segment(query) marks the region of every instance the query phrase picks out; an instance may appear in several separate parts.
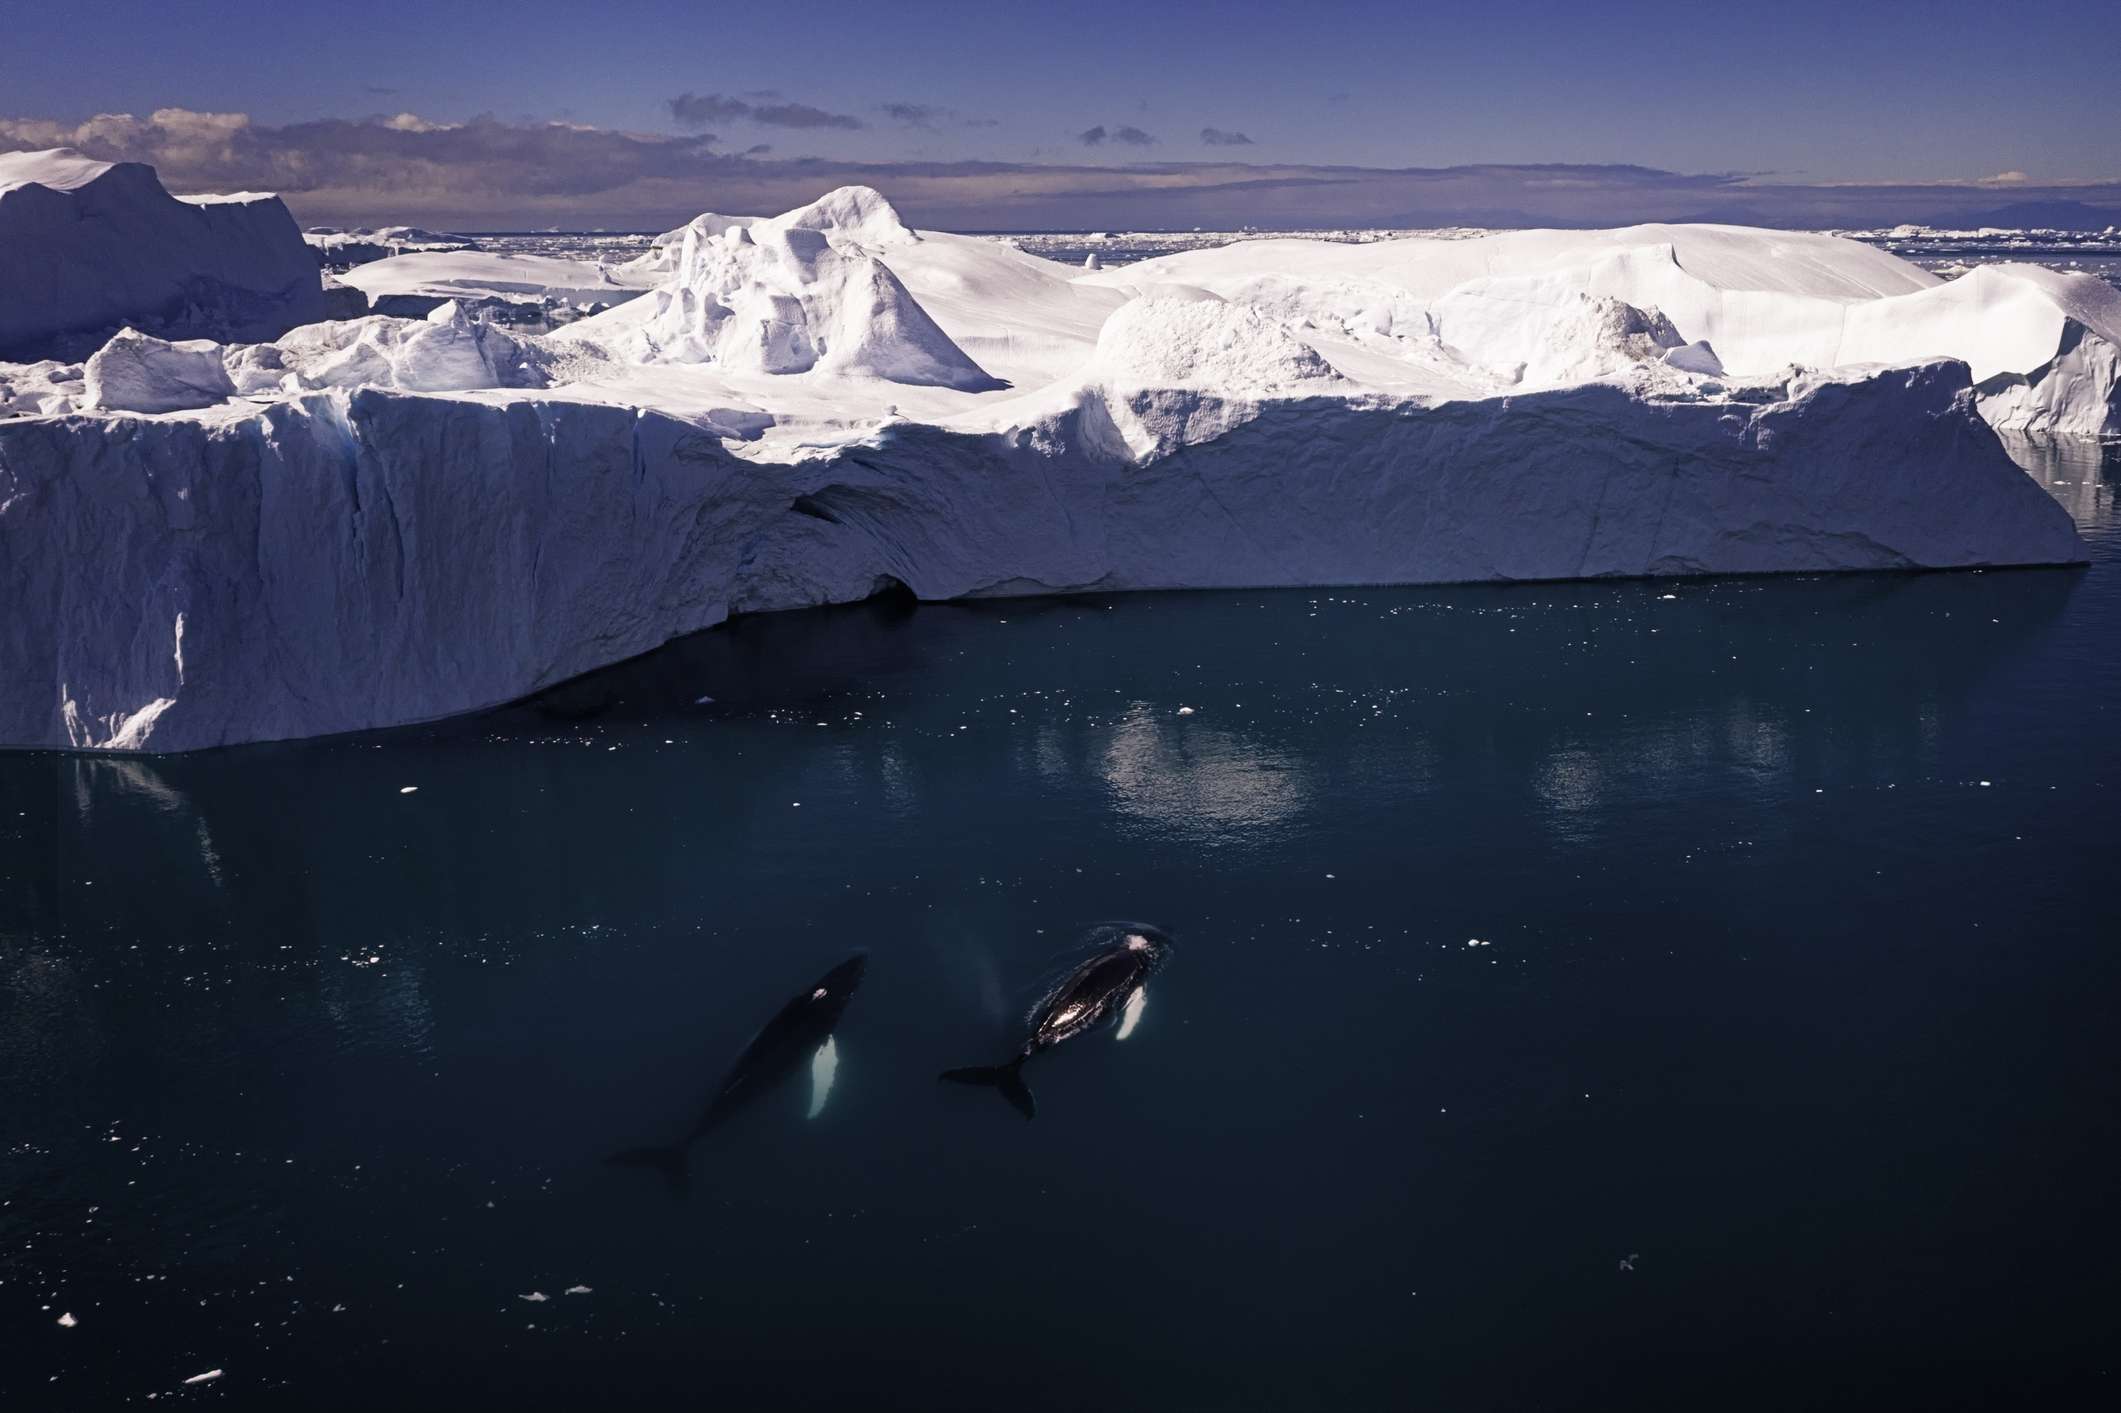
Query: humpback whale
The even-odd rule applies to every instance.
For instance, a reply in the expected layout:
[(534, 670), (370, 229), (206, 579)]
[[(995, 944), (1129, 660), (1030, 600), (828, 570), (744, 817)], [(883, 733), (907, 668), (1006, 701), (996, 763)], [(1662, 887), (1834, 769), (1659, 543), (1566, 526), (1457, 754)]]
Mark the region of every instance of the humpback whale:
[(616, 1166), (652, 1168), (662, 1173), (674, 1192), (683, 1193), (689, 1185), (689, 1149), (738, 1111), (806, 1066), (812, 1077), (812, 1096), (808, 1114), (813, 1118), (821, 1111), (837, 1070), (838, 1057), (832, 1034), (865, 974), (866, 957), (858, 953), (794, 996), (757, 1034), (731, 1066), (692, 1128), (677, 1143), (624, 1150), (606, 1160)]
[(1138, 1025), (1146, 1002), (1146, 981), (1166, 962), (1172, 939), (1159, 929), (1141, 924), (1113, 923), (1096, 926), (1083, 940), (1091, 953), (1066, 972), (1026, 1015), (1027, 1034), (1014, 1058), (1002, 1065), (944, 1070), (940, 1079), (964, 1084), (992, 1086), (1028, 1120), (1036, 1115), (1035, 1099), (1021, 1072), (1031, 1057), (1104, 1024), (1116, 1023), (1118, 1039), (1126, 1039)]

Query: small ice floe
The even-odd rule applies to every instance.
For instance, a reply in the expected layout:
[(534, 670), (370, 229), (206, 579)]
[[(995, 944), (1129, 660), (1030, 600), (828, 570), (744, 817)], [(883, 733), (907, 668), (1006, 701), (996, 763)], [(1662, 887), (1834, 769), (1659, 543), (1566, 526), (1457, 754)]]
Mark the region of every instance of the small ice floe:
[(695, 705), (703, 705), (712, 704), (715, 700), (711, 695), (703, 695), (695, 699)]
[(417, 792), (418, 786), (409, 785), (400, 788), (399, 794), (406, 795)]
[(182, 1381), (184, 1385), (198, 1385), (212, 1382), (217, 1380), (223, 1376), (224, 1370), (217, 1368), (187, 1378)]
[(563, 1294), (570, 1295), (584, 1295), (592, 1293), (592, 1288), (586, 1285), (579, 1284), (568, 1287)]
[(71, 1313), (62, 1313), (56, 1323), (63, 1328), (75, 1328), (79, 1322)]
[(544, 1303), (550, 1298), (541, 1291), (534, 1290), (526, 1294), (519, 1294), (517, 1299), (533, 1303)]
[(1492, 943), (1488, 940), (1472, 938), (1467, 941), (1466, 946), (1470, 948), (1489, 946)]
[(1178, 709), (1177, 714), (1181, 716), (1189, 716), (1195, 714), (1195, 708), (1183, 705)]
[(1639, 1253), (1631, 1253), (1620, 1260), (1618, 1268), (1620, 1272), (1633, 1272), (1635, 1268), (1635, 1263), (1639, 1258)]

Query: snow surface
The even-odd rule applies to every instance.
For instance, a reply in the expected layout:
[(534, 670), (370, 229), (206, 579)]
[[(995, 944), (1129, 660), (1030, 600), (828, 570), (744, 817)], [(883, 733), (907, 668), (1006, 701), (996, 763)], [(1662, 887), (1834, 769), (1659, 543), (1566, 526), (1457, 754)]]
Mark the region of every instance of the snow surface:
[(1190, 251), (1082, 276), (1079, 282), (1123, 289), (1152, 281), (1178, 281), (1272, 309), (1278, 317), (1408, 362), (1506, 385), (1553, 386), (1613, 372), (1653, 350), (1606, 347), (1597, 326), (1621, 314), (1584, 305), (1606, 299), (1662, 318), (1681, 343), (1707, 345), (1679, 361), (1705, 368), (1708, 355), (1731, 377), (1770, 376), (1790, 366), (1832, 368), (1956, 358), (1972, 365), (1985, 415), (2002, 430), (2121, 436), (2121, 388), (2114, 371), (2121, 344), (2121, 294), (2090, 275), (2063, 275), (2031, 265), (1994, 265), (1948, 283), (1885, 251), (1835, 236), (1720, 226), (1647, 225), (1608, 231), (1524, 231), (1470, 238), (1415, 238), (1358, 245), (1279, 238)]
[[(2105, 376), (2110, 310), (2073, 283), (2005, 274), (1997, 292), (1960, 294), (1889, 255), (1849, 241), (1711, 226), (1344, 244), (1268, 239), (1088, 272), (983, 239), (911, 231), (875, 191), (850, 187), (777, 219), (701, 217), (655, 249), (659, 283), (648, 295), (543, 338), (507, 334), (447, 304), (422, 321), (380, 316), (308, 326), (270, 343), (204, 349), (124, 336), (89, 362), (0, 367), (0, 644), (0, 745), (174, 750), (408, 723), (504, 702), (744, 612), (847, 601), (899, 583), (925, 598), (1096, 590), (1427, 582), (2062, 563), (2084, 557), (2070, 518), (2005, 455), (1976, 400), (2079, 414)], [(1984, 378), (1924, 350), (2002, 318), (2025, 325), (2000, 358), (2045, 362)], [(1768, 365), (1819, 332), (1825, 309), (1865, 367)], [(1887, 306), (1910, 311), (1911, 329), (1862, 322)]]
[(83, 409), (89, 411), (167, 412), (212, 405), (234, 395), (236, 390), (224, 364), (220, 346), (207, 339), (170, 343), (128, 328), (110, 340), (89, 359), (85, 367)]
[(638, 296), (653, 281), (625, 279), (623, 267), (534, 255), (518, 255), (467, 249), (454, 251), (408, 253), (359, 265), (336, 276), (341, 283), (360, 289), (374, 302), (393, 296), (464, 300), (483, 299), (514, 300), (548, 298), (580, 303), (622, 301)]
[(315, 259), (277, 196), (252, 194), (179, 200), (165, 191), (151, 167), (135, 163), (103, 163), (65, 149), (0, 153), (0, 358), (34, 359), (87, 352), (120, 325), (162, 336), (267, 339), (322, 315), (323, 297)]

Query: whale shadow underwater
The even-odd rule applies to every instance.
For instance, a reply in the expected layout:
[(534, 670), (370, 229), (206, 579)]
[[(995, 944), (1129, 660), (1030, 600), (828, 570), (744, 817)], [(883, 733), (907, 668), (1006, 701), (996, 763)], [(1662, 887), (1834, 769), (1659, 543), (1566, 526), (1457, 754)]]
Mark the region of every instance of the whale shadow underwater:
[(943, 1071), (939, 1079), (961, 1084), (992, 1087), (1027, 1120), (1036, 1117), (1036, 1098), (1022, 1076), (1027, 1061), (1077, 1036), (1111, 1027), (1124, 1040), (1137, 1028), (1145, 1008), (1147, 982), (1167, 962), (1173, 941), (1163, 930), (1145, 924), (1117, 922), (1096, 925), (1085, 934), (1076, 961), (1045, 989), (1025, 1017), (1026, 1033), (1014, 1057), (999, 1065), (957, 1068)]
[(741, 1111), (807, 1066), (812, 1082), (809, 1117), (821, 1112), (836, 1075), (838, 1053), (832, 1036), (867, 971), (867, 955), (856, 954), (792, 997), (762, 1028), (733, 1063), (692, 1127), (673, 1144), (626, 1149), (605, 1159), (609, 1165), (652, 1169), (662, 1174), (673, 1195), (684, 1196), (690, 1189), (690, 1149)]

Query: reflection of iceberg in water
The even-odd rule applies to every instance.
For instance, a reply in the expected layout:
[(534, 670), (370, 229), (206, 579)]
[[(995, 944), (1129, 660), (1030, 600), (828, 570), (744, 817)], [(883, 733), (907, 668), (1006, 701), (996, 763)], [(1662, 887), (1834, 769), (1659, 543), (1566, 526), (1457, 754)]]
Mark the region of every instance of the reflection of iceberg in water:
[(1101, 773), (1122, 812), (1200, 842), (1211, 842), (1228, 832), (1281, 825), (1299, 814), (1307, 805), (1311, 791), (1298, 757), (1263, 748), (1229, 732), (1199, 724), (1198, 718), (1166, 721), (1138, 703), (1128, 708), (1114, 725), (1104, 751)]
[(2013, 435), (2002, 438), (2007, 452), (2073, 516), (2082, 531), (2114, 521), (2117, 498), (2121, 498), (2121, 443), (2096, 441), (2080, 438), (2045, 438)]
[[(1542, 610), (1522, 612), (1505, 640), (1439, 614), (1417, 625), (1428, 630), (1405, 648), (1404, 659), (1440, 673), (1478, 669), (1481, 691), (1440, 697), (1431, 705), (1434, 738), (1448, 743), (1436, 785), (1441, 792), (1517, 797), (1534, 806), (1540, 827), (1570, 845), (1641, 825), (1643, 809), (1673, 818), (1710, 790), (1756, 791), (1762, 800), (1810, 796), (1822, 780), (1887, 788), (1923, 781), (1951, 748), (1952, 727), (1999, 666), (2040, 642), (2081, 580), (2072, 572), (1920, 577), (1850, 576), (1774, 583), (1728, 580), (1697, 585), (1667, 600), (1661, 586), (1555, 587), (1496, 596)], [(1587, 629), (1545, 606), (1582, 603), (1600, 647), (1596, 657), (1573, 655)], [(1771, 813), (1744, 826), (1750, 840), (1770, 839), (1787, 822)], [(1502, 714), (1483, 714), (1482, 703), (1505, 703)]]
[(217, 889), (224, 886), (221, 860), (204, 817), (196, 812), (185, 795), (162, 778), (153, 765), (144, 760), (103, 757), (70, 757), (77, 815), (84, 832), (90, 832), (98, 798), (105, 800), (139, 799), (148, 802), (164, 814), (192, 824), (193, 841), (206, 875)]
[[(1577, 816), (1596, 816), (1603, 799), (1604, 768), (1598, 755), (1588, 750), (1568, 748), (1556, 752), (1538, 772), (1535, 789), (1551, 810), (1566, 818)], [(1564, 827), (1564, 833), (1575, 834), (1575, 829)]]

